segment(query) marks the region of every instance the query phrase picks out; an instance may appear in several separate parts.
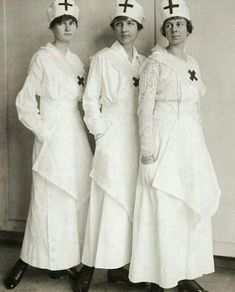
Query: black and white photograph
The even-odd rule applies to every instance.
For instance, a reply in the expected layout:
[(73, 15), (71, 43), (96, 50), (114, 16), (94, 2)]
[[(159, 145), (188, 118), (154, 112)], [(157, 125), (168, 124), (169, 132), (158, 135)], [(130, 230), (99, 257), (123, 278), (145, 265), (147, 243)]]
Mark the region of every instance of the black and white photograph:
[(235, 0), (0, 0), (0, 292), (14, 291), (19, 292), (229, 292), (235, 292), (235, 84)]

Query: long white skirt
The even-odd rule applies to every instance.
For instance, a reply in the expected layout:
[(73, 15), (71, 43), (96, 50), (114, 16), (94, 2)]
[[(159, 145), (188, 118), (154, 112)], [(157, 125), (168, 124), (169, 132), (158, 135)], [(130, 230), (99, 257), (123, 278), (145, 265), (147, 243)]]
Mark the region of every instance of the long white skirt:
[(77, 201), (59, 188), (50, 183), (39, 175), (33, 172), (34, 177), (31, 198), (24, 238), (20, 259), (32, 266), (39, 268), (53, 270), (63, 270), (80, 264), (84, 238), (89, 199), (78, 209), (77, 205)]
[(111, 269), (122, 267), (130, 262), (132, 237), (132, 223), (127, 213), (121, 204), (101, 188), (92, 180), (90, 201), (87, 221), (87, 225), (82, 260), (85, 265), (98, 268)]
[[(179, 280), (196, 278), (214, 271), (212, 244), (211, 224), (210, 219), (201, 221), (200, 225), (195, 229), (193, 214), (192, 210), (182, 201), (174, 197), (145, 184), (141, 183), (139, 178), (137, 189), (137, 193), (134, 217), (133, 247), (129, 278), (133, 282), (146, 282), (157, 283), (162, 287), (167, 289), (176, 286)], [(149, 172), (153, 172), (154, 165), (140, 165), (140, 171)]]

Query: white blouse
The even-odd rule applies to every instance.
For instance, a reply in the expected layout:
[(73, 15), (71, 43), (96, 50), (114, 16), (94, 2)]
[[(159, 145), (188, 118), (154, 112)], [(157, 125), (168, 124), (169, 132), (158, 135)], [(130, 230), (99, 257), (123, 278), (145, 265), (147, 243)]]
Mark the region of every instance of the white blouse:
[[(167, 103), (171, 104), (172, 111), (168, 114), (173, 116), (170, 118), (176, 118), (179, 110), (180, 104), (190, 103), (193, 104), (199, 104), (201, 95), (205, 94), (205, 88), (200, 76), (200, 71), (197, 62), (191, 57), (187, 55), (187, 61), (184, 61), (170, 54), (163, 48), (157, 46), (150, 57), (146, 61), (141, 71), (140, 84), (139, 105), (138, 112), (140, 129), (139, 127), (141, 142), (141, 152), (142, 156), (149, 156), (153, 154), (153, 135), (152, 131), (153, 127), (153, 116), (159, 103)], [(189, 79), (190, 75), (184, 76), (185, 68), (191, 68), (196, 71), (198, 82), (197, 87), (195, 84), (191, 83)]]
[[(46, 46), (41, 48), (33, 57), (30, 64), (28, 74), (23, 87), (19, 93), (16, 100), (16, 105), (19, 119), (27, 128), (31, 130), (40, 141), (43, 142), (48, 139), (53, 122), (54, 124), (55, 115), (48, 115), (48, 110), (49, 108), (58, 110), (72, 107), (77, 108), (77, 102), (82, 99), (84, 88), (84, 82), (82, 83), (84, 79), (84, 66), (79, 57), (68, 50), (65, 56), (54, 46), (49, 43)], [(40, 96), (40, 104), (37, 99), (36, 96)]]

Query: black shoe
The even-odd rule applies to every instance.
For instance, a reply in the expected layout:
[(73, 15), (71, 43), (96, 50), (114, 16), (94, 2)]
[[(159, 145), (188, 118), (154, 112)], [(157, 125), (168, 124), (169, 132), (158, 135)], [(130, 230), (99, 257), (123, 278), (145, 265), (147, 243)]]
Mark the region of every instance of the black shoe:
[(151, 282), (150, 291), (151, 292), (164, 292), (164, 289), (159, 286), (159, 285), (152, 283)]
[(14, 266), (7, 276), (4, 281), (4, 286), (5, 284), (6, 289), (14, 289), (19, 283), (23, 277), (24, 274), (28, 266), (28, 264), (24, 262), (20, 259), (19, 259)]
[(66, 270), (68, 277), (68, 278), (73, 279), (77, 279), (79, 274), (76, 268), (72, 267), (74, 268), (71, 268)]
[(123, 268), (123, 267), (121, 268), (108, 270), (107, 273), (107, 278), (109, 283), (125, 283), (129, 285), (127, 286), (130, 286), (141, 289), (145, 289), (147, 286), (147, 284), (143, 282), (138, 283), (134, 283), (130, 281), (128, 277), (129, 273), (129, 271)]
[(65, 270), (51, 271), (49, 272), (49, 276), (53, 279), (65, 279), (69, 278), (72, 279), (76, 279), (78, 276), (78, 270), (77, 272), (76, 268), (72, 268)]
[(78, 273), (76, 279), (74, 278), (72, 279), (73, 291), (76, 292), (88, 292), (90, 286), (94, 271), (94, 267), (89, 267), (84, 265)]
[(210, 291), (206, 290), (202, 287), (194, 280), (183, 280), (178, 282), (178, 291), (181, 292), (187, 291), (194, 292), (208, 292)]

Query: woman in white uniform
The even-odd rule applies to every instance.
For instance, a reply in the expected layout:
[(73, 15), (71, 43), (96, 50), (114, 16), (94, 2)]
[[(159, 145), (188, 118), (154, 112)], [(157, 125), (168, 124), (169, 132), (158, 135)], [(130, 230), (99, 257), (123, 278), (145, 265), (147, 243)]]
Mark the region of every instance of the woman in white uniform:
[[(24, 85), (17, 97), (16, 104), (19, 120), (34, 133), (35, 137), (33, 152), (33, 178), (31, 199), (22, 249), (19, 261), (15, 265), (5, 280), (5, 287), (12, 290), (20, 281), (28, 265), (35, 267), (52, 271), (68, 270), (72, 274), (71, 268), (80, 264), (83, 245), (90, 190), (90, 174), (92, 156), (84, 124), (78, 109), (78, 102), (82, 97), (84, 89), (84, 66), (78, 56), (70, 52), (68, 46), (73, 37), (78, 25), (79, 8), (73, 0), (65, 1), (55, 0), (48, 9), (48, 15), (50, 23), (50, 28), (55, 38), (53, 43), (48, 43), (45, 47), (41, 47), (33, 57), (29, 68), (29, 72)], [(36, 96), (41, 98), (38, 104)]]
[(96, 54), (93, 58), (91, 64), (83, 101), (83, 105), (85, 113), (85, 122), (90, 132), (96, 137), (96, 148), (93, 160), (91, 175), (92, 180), (90, 201), (82, 261), (84, 265), (80, 273), (80, 284), (76, 291), (88, 291), (94, 268), (108, 269), (108, 280), (112, 282), (123, 280), (128, 281), (128, 271), (121, 268), (130, 262), (132, 235), (132, 224), (138, 168), (139, 149), (137, 119), (137, 110), (139, 69), (144, 59), (133, 46), (139, 30), (143, 28), (144, 14), (143, 8), (134, 0), (127, 1), (117, 0), (111, 24), (116, 40), (110, 48), (106, 48)]
[(178, 285), (178, 291), (205, 291), (194, 279), (214, 271), (211, 228), (211, 217), (215, 212), (219, 204), (220, 191), (209, 154), (203, 136), (200, 115), (200, 99), (205, 91), (197, 62), (185, 53), (185, 43), (188, 36), (192, 31), (192, 26), (188, 9), (184, 0), (165, 0), (161, 2), (162, 22), (162, 32), (169, 42), (168, 48), (156, 46), (145, 64), (141, 74), (140, 83), (139, 108), (138, 112), (140, 125), (141, 157), (140, 170), (138, 180), (134, 217), (133, 246), (129, 277), (132, 282), (146, 281), (151, 283), (151, 291), (161, 291)]

